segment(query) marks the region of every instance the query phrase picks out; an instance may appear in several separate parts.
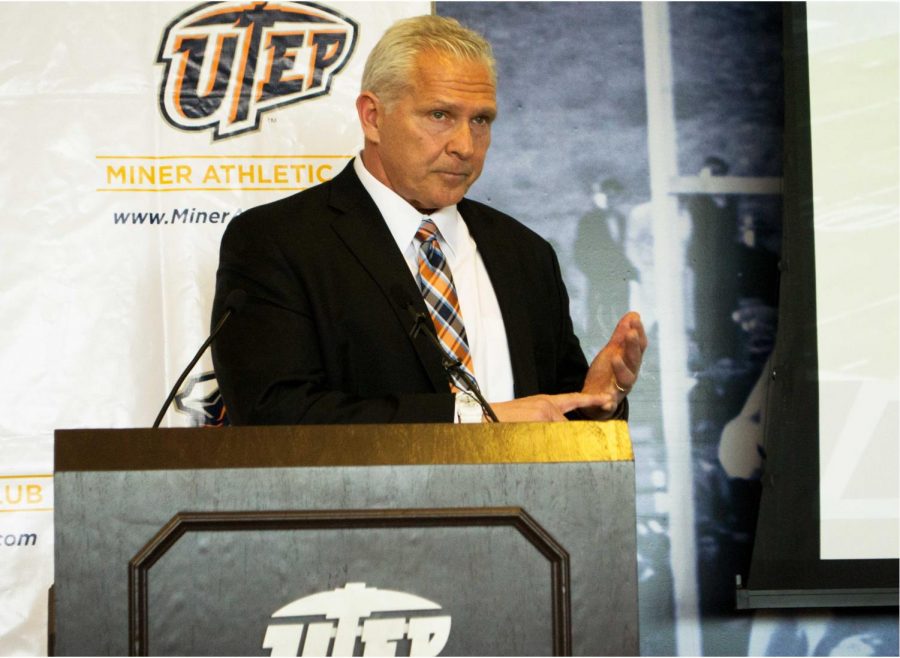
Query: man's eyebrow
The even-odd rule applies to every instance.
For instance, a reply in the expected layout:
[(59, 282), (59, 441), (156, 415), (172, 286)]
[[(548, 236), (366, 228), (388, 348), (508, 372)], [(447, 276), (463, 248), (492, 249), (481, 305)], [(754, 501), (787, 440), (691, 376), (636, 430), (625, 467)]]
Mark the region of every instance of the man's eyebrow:
[[(452, 111), (458, 111), (464, 107), (464, 104), (456, 102), (443, 98), (434, 98), (426, 100), (423, 104), (432, 108), (444, 109)], [(474, 115), (478, 116), (482, 115), (494, 118), (497, 114), (497, 109), (496, 105), (485, 105), (474, 110)]]

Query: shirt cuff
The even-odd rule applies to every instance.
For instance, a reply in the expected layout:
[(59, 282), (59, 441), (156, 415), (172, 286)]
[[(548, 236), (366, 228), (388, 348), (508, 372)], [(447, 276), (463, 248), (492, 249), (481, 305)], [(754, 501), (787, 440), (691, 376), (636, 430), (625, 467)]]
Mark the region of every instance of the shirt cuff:
[(455, 395), (455, 404), (454, 415), (455, 423), (479, 423), (483, 421), (483, 411), (479, 403), (470, 393), (464, 392), (457, 392)]

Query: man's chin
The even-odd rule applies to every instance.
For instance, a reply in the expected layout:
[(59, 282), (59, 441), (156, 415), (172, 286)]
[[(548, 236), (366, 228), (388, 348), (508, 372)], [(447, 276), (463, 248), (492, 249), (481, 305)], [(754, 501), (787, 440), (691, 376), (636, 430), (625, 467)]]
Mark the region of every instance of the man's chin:
[(424, 201), (410, 201), (411, 205), (417, 210), (424, 213), (429, 214), (446, 207), (457, 204), (464, 197), (465, 189), (457, 194), (436, 195)]
[(446, 187), (432, 196), (435, 203), (435, 207), (441, 208), (457, 204), (465, 195), (471, 185), (467, 181), (451, 187)]
[[(415, 191), (409, 197), (402, 195), (413, 207), (422, 212), (435, 210), (457, 204), (465, 195), (473, 181), (466, 179), (455, 181), (453, 185), (443, 184), (433, 184), (424, 189), (419, 189), (417, 195)], [(432, 179), (432, 183), (436, 182)]]

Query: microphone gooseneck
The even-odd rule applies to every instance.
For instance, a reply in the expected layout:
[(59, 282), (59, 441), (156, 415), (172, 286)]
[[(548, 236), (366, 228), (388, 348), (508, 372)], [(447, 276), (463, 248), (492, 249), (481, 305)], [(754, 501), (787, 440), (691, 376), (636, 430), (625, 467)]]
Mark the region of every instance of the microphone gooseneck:
[(425, 334), (431, 344), (435, 346), (441, 356), (441, 364), (447, 375), (451, 385), (456, 382), (465, 384), (465, 391), (475, 397), (482, 409), (484, 414), (493, 422), (500, 422), (490, 405), (484, 397), (476, 380), (463, 366), (459, 360), (447, 353), (445, 348), (436, 334), (433, 322), (427, 314), (416, 311), (411, 301), (399, 297), (399, 300), (413, 319), (413, 323), (409, 333), (410, 337), (414, 339), (421, 333)]
[(191, 361), (181, 374), (161, 408), (152, 426), (153, 430), (158, 428), (165, 414), (187, 376), (228, 320), (242, 309), (247, 299), (247, 293), (241, 289), (236, 289), (231, 291), (225, 301), (225, 311), (207, 339), (203, 343)]

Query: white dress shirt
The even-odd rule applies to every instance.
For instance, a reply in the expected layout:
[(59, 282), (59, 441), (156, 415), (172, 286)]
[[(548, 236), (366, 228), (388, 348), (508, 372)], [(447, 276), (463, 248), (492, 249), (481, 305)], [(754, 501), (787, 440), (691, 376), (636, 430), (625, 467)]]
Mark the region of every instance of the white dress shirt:
[[(437, 239), (451, 271), (467, 336), (475, 377), (484, 396), (490, 403), (513, 400), (514, 392), (512, 371), (504, 323), (491, 282), (477, 247), (455, 205), (437, 210), (429, 216), (438, 228)], [(374, 177), (365, 167), (360, 156), (353, 163), (356, 174), (380, 211), (415, 280), (418, 270), (417, 257), (418, 245), (415, 237), (424, 215)]]

